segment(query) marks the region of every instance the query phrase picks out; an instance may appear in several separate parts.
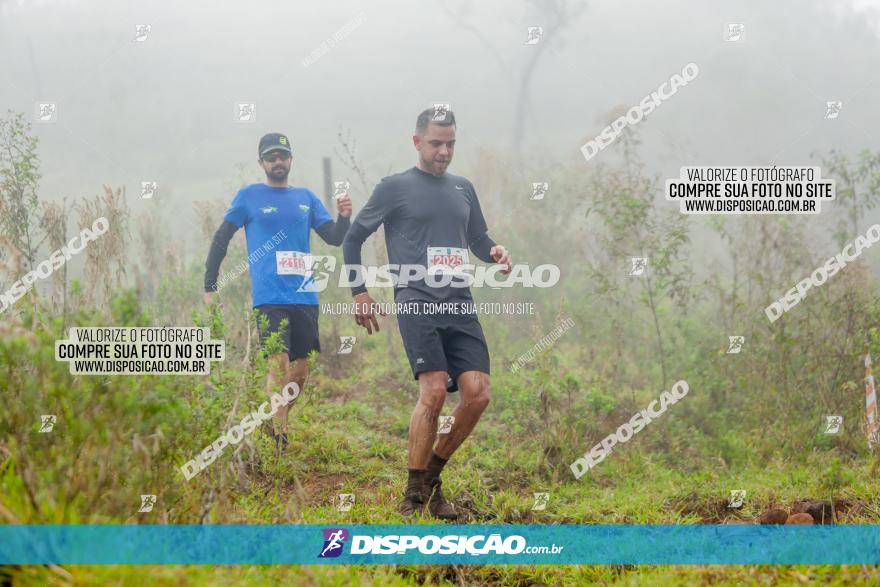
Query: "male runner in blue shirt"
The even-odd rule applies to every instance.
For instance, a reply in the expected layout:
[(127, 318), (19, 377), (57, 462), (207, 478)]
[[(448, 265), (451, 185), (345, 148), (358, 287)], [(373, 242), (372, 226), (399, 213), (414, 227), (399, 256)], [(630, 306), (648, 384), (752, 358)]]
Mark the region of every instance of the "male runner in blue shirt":
[[(336, 199), (339, 219), (334, 222), (320, 200), (309, 189), (288, 186), (288, 176), (291, 168), (292, 152), (288, 138), (283, 134), (271, 133), (262, 137), (258, 146), (259, 163), (266, 175), (266, 182), (248, 185), (238, 192), (214, 236), (206, 263), (204, 302), (210, 304), (217, 289), (217, 275), (231, 238), (240, 227), (245, 228), (252, 285), (252, 305), (268, 322), (268, 330), (260, 329), (261, 342), (274, 332), (280, 332), (285, 351), (270, 356), (266, 390), (267, 394), (277, 393), (290, 382), (295, 382), (302, 391), (308, 372), (307, 356), (311, 350), (320, 351), (318, 325), (318, 297), (313, 288), (308, 287), (309, 270), (313, 268), (310, 252), (310, 230), (314, 229), (326, 243), (336, 246), (340, 245), (349, 227), (352, 210), (351, 199), (347, 194)], [(281, 407), (275, 415), (273, 426), (276, 443), (282, 449), (288, 444), (287, 427), (289, 405)]]

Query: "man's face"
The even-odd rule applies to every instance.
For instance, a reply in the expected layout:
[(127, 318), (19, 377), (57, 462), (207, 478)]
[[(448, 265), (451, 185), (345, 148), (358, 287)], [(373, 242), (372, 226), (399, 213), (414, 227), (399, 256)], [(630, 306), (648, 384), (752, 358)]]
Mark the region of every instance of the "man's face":
[(413, 136), (414, 147), (418, 150), (422, 167), (435, 175), (440, 175), (444, 173), (451, 162), (453, 155), (455, 143), (455, 125), (441, 125), (429, 123), (423, 136), (417, 134)]
[(269, 179), (276, 181), (285, 181), (289, 174), (292, 162), (291, 154), (287, 152), (279, 150), (273, 150), (265, 154), (259, 161), (261, 166)]

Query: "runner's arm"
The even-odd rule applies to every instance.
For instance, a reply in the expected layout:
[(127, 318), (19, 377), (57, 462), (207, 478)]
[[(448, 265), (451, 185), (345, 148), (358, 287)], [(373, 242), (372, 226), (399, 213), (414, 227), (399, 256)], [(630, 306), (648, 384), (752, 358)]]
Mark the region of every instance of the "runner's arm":
[[(349, 229), (343, 241), (342, 246), (344, 262), (348, 275), (349, 283), (357, 281), (357, 273), (358, 269), (351, 268), (362, 268), (362, 248), (364, 241), (375, 231), (370, 231), (356, 220)], [(367, 288), (363, 284), (351, 287), (353, 296), (367, 291)]]
[(319, 236), (328, 244), (334, 246), (338, 246), (342, 243), (351, 225), (350, 219), (347, 217), (339, 216), (336, 221), (331, 221), (323, 223), (315, 229)]
[[(342, 245), (345, 268), (348, 274), (349, 283), (357, 282), (359, 275), (363, 278), (363, 271), (361, 253), (363, 242), (385, 222), (386, 217), (393, 213), (394, 192), (389, 182), (383, 179), (376, 187), (364, 208), (360, 210), (344, 238)], [(351, 287), (353, 296), (366, 292), (367, 288), (363, 284)]]
[[(363, 276), (363, 267), (361, 263), (361, 250), (366, 238), (376, 230), (377, 224), (371, 229), (360, 222), (361, 216), (360, 214), (344, 239), (342, 247), (345, 266), (344, 270), (347, 274), (348, 283), (361, 283), (351, 288), (354, 300), (354, 317), (357, 324), (364, 327), (370, 335), (374, 332), (379, 332), (380, 328), (376, 317), (377, 307), (367, 291), (363, 279), (357, 279)], [(384, 315), (380, 308), (377, 314)]]
[(482, 236), (476, 237), (476, 241), (471, 241), (469, 247), (472, 252), (481, 260), (487, 263), (494, 263), (494, 260), (490, 253), (493, 247), (497, 244), (486, 232)]
[(471, 251), (481, 260), (487, 263), (496, 262), (491, 255), (491, 250), (497, 244), (488, 234), (488, 227), (484, 217), (474, 187), (470, 184), (472, 198), (471, 203), (471, 212), (469, 218), (467, 230), (468, 245)]
[(230, 241), (239, 227), (234, 223), (224, 220), (214, 235), (205, 265), (206, 270), (204, 280), (205, 292), (216, 292), (217, 283), (217, 279), (221, 263), (226, 256), (228, 245)]

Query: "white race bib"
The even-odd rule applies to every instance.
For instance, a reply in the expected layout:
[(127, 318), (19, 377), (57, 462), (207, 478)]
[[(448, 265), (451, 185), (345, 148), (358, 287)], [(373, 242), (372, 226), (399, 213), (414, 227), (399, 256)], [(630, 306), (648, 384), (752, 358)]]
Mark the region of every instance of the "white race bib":
[(307, 260), (308, 254), (297, 251), (276, 251), (276, 273), (279, 275), (305, 275), (307, 271)]
[(463, 248), (449, 247), (427, 247), (428, 274), (435, 274), (441, 272), (451, 271), (457, 267), (464, 265), (469, 264), (469, 257), (468, 250)]

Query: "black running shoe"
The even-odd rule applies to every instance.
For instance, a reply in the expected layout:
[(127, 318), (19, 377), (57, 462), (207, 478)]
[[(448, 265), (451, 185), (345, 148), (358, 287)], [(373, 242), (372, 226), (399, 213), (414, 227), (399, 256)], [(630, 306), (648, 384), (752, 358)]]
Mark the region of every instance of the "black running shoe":
[(397, 512), (406, 517), (412, 516), (415, 513), (423, 510), (425, 503), (425, 496), (419, 492), (405, 495), (402, 501), (397, 505)]
[(441, 488), (442, 484), (439, 478), (433, 481), (430, 486), (426, 485), (425, 490), (428, 496), (427, 501), (429, 511), (434, 517), (445, 520), (455, 520), (458, 516), (453, 504), (444, 498)]

